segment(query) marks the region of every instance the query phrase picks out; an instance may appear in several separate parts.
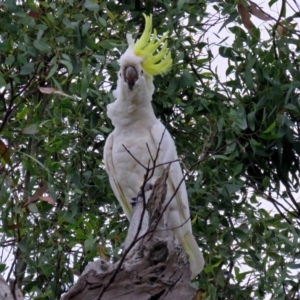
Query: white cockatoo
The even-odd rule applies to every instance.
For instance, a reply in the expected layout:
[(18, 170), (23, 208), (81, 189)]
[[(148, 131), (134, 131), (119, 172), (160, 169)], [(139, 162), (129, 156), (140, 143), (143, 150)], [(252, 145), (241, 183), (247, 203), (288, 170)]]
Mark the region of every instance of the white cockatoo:
[(176, 192), (169, 206), (170, 212), (170, 224), (173, 231), (189, 256), (192, 279), (203, 270), (204, 263), (203, 256), (192, 233), (187, 193), (182, 171), (179, 163), (175, 145), (171, 136), (164, 126), (155, 116), (151, 103), (154, 90), (153, 76), (168, 72), (172, 64), (171, 54), (167, 48), (166, 33), (158, 40), (156, 31), (152, 32), (152, 15), (148, 16), (144, 15), (146, 23), (144, 31), (140, 39), (135, 44), (131, 35), (126, 35), (129, 46), (125, 53), (120, 57), (120, 70), (118, 74), (117, 88), (113, 93), (116, 100), (107, 106), (107, 113), (112, 122), (114, 129), (107, 139), (104, 150), (104, 160), (111, 186), (127, 217), (130, 221), (132, 210), (132, 199), (136, 198), (144, 180), (145, 170), (141, 165), (148, 166), (152, 164), (151, 156), (155, 157), (159, 153), (154, 174), (148, 182), (153, 185), (162, 173), (163, 169), (167, 167), (166, 163), (171, 162), (167, 186), (166, 204)]

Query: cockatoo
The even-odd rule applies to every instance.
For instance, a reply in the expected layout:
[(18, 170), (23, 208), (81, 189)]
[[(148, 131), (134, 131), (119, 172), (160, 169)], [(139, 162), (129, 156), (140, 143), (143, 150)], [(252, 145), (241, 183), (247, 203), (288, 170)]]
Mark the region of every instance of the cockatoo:
[(127, 217), (130, 221), (132, 210), (132, 199), (136, 198), (144, 180), (145, 170), (141, 164), (148, 167), (154, 166), (152, 159), (158, 153), (154, 174), (148, 182), (153, 185), (162, 173), (163, 169), (167, 167), (166, 163), (171, 162), (167, 186), (167, 193), (165, 203), (175, 194), (169, 205), (171, 228), (188, 255), (192, 279), (203, 270), (204, 263), (203, 256), (192, 233), (187, 193), (182, 171), (179, 163), (176, 149), (173, 139), (162, 123), (155, 116), (151, 103), (154, 90), (153, 77), (158, 74), (162, 75), (168, 72), (172, 64), (172, 59), (165, 40), (168, 33), (166, 33), (158, 40), (156, 30), (152, 31), (152, 15), (148, 16), (144, 15), (146, 24), (141, 38), (135, 43), (130, 34), (126, 35), (129, 46), (120, 59), (120, 70), (118, 74), (117, 88), (113, 93), (115, 101), (107, 106), (107, 115), (111, 119), (114, 129), (107, 139), (104, 150), (104, 162), (111, 186)]

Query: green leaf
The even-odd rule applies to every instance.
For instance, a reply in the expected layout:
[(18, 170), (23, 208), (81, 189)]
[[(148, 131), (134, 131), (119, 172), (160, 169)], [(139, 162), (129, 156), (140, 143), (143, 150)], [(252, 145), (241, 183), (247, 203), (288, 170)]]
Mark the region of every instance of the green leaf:
[(112, 130), (109, 128), (105, 126), (102, 126), (99, 130), (106, 133), (110, 133)]
[(233, 58), (233, 52), (231, 48), (225, 47), (220, 47), (219, 49), (219, 53), (222, 57), (227, 58)]
[(261, 134), (259, 137), (266, 140), (274, 140), (279, 139), (282, 137), (277, 134)]
[(61, 63), (66, 66), (68, 71), (69, 75), (72, 74), (73, 69), (73, 65), (72, 65), (71, 61), (67, 60), (60, 60), (60, 64)]
[(4, 87), (6, 84), (5, 80), (4, 79), (2, 74), (0, 72), (0, 87)]
[(185, 108), (185, 113), (187, 114), (191, 114), (189, 115), (193, 114), (194, 110), (194, 107), (190, 106), (189, 106)]
[(177, 9), (180, 10), (181, 10), (183, 6), (186, 2), (188, 0), (178, 0), (177, 5)]
[(248, 88), (252, 90), (254, 87), (252, 77), (251, 69), (250, 67), (246, 67), (245, 74), (245, 81)]
[(99, 10), (99, 5), (94, 2), (91, 0), (86, 0), (84, 4), (84, 7), (89, 10), (94, 12), (98, 12)]
[(59, 43), (65, 43), (66, 42), (66, 38), (62, 36), (59, 36), (55, 38), (56, 42)]
[(41, 264), (40, 267), (44, 276), (48, 277), (52, 277), (51, 276), (55, 269), (55, 266), (50, 264), (44, 263), (45, 264)]
[(56, 64), (52, 66), (48, 75), (46, 78), (47, 79), (51, 78), (56, 72), (58, 68), (58, 64)]
[(9, 52), (12, 50), (12, 41), (9, 39), (7, 39), (3, 41), (0, 44), (0, 53), (6, 54), (4, 53)]
[(289, 240), (291, 239), (289, 239), (285, 236), (279, 233), (277, 236), (280, 241), (280, 242), (284, 242), (285, 244), (293, 246), (291, 245), (293, 245), (292, 241)]
[(239, 107), (235, 109), (237, 110), (232, 110), (230, 111), (230, 115), (231, 115), (233, 119), (235, 124), (241, 129), (244, 130), (247, 128), (247, 119), (245, 115), (245, 109), (244, 111), (243, 107)]
[(100, 24), (104, 27), (107, 27), (107, 23), (105, 19), (101, 17), (99, 17), (98, 20)]
[(239, 175), (243, 169), (243, 164), (238, 164), (234, 166), (234, 171), (233, 176)]
[(27, 157), (31, 159), (31, 160), (35, 162), (48, 172), (50, 171), (45, 167), (46, 166), (42, 164), (39, 160), (34, 157), (30, 155), (27, 155), (29, 154), (23, 152), (22, 155)]
[(20, 252), (26, 253), (30, 252), (30, 243), (31, 239), (27, 236), (23, 236), (21, 241), (18, 244), (18, 248), (22, 251)]
[(264, 131), (262, 132), (264, 133), (268, 133), (272, 131), (276, 126), (276, 121), (275, 121)]
[(30, 203), (28, 206), (29, 211), (33, 213), (38, 213), (39, 211), (37, 205), (34, 203)]
[(15, 0), (6, 0), (7, 8), (8, 11), (11, 12), (16, 12), (17, 8), (17, 7), (16, 3), (17, 4)]
[(15, 61), (15, 57), (13, 56), (9, 56), (5, 59), (5, 63), (6, 65), (10, 65), (14, 63)]
[(290, 103), (284, 106), (284, 107), (289, 110), (297, 110), (296, 106), (294, 104)]
[(223, 155), (215, 155), (212, 157), (224, 160), (231, 160), (229, 158)]
[(38, 125), (34, 124), (31, 125), (23, 129), (22, 132), (25, 134), (31, 135), (35, 135), (39, 132)]
[(256, 118), (255, 120), (256, 111), (252, 111), (254, 112), (250, 112), (247, 116), (247, 119), (249, 128), (253, 131), (255, 130), (255, 122)]
[(118, 47), (120, 46), (120, 42), (116, 40), (106, 40), (101, 42), (100, 41), (100, 46), (105, 49), (109, 50), (115, 48), (113, 47)]
[(34, 63), (28, 63), (23, 66), (22, 67), (20, 71), (20, 75), (27, 75), (33, 72), (34, 68)]
[(169, 85), (167, 91), (169, 96), (173, 95), (174, 94), (176, 90), (178, 85), (178, 80), (177, 82), (176, 78), (172, 77), (169, 83)]
[(34, 44), (33, 42), (34, 47), (38, 49), (39, 51), (44, 52), (50, 52), (51, 50), (51, 48), (49, 46), (43, 39), (39, 39), (39, 40), (34, 41)]
[(75, 26), (74, 22), (71, 22), (68, 18), (64, 17), (66, 18), (63, 18), (63, 23), (65, 24), (66, 28), (69, 28), (74, 29), (76, 25)]
[(82, 79), (81, 92), (81, 97), (84, 99), (88, 98), (87, 97), (88, 86), (88, 82), (86, 78), (84, 78)]
[(85, 240), (84, 245), (84, 250), (87, 251), (93, 250), (96, 246), (96, 242), (95, 244), (96, 238), (92, 238), (94, 237), (91, 235), (89, 235), (88, 239)]
[(266, 176), (265, 178), (264, 176), (263, 183), (264, 188), (268, 188), (270, 185), (270, 178)]
[(82, 35), (83, 37), (86, 36), (91, 25), (91, 23), (89, 22), (85, 22), (82, 27)]
[(53, 24), (55, 24), (55, 19), (54, 19), (52, 14), (51, 13), (47, 13), (46, 15), (48, 20)]
[(4, 264), (0, 263), (0, 271), (1, 273), (5, 271), (6, 269), (6, 264)]
[(212, 265), (209, 265), (205, 266), (204, 271), (207, 273), (211, 273), (213, 270), (214, 269), (218, 267), (223, 261), (224, 260), (219, 260), (219, 261)]
[(182, 79), (180, 83), (182, 87), (191, 86), (195, 86), (195, 83), (194, 78), (189, 71), (185, 70), (182, 70), (183, 74), (181, 78)]

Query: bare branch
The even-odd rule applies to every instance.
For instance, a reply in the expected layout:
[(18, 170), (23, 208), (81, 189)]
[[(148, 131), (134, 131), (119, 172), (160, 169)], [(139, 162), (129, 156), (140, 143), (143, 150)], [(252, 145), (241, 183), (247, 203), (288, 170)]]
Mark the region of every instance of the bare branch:
[(146, 168), (140, 161), (135, 158), (127, 147), (123, 144), (122, 145), (124, 148), (133, 159), (141, 166), (145, 169), (147, 170), (147, 166)]

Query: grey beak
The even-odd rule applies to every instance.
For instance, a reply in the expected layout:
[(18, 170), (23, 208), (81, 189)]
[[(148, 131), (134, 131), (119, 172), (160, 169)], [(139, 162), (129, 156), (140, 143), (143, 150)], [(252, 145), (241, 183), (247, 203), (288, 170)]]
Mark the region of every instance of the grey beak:
[(125, 81), (128, 85), (128, 87), (132, 90), (133, 87), (138, 78), (138, 74), (136, 70), (133, 66), (128, 66), (127, 68), (126, 66), (124, 73)]

